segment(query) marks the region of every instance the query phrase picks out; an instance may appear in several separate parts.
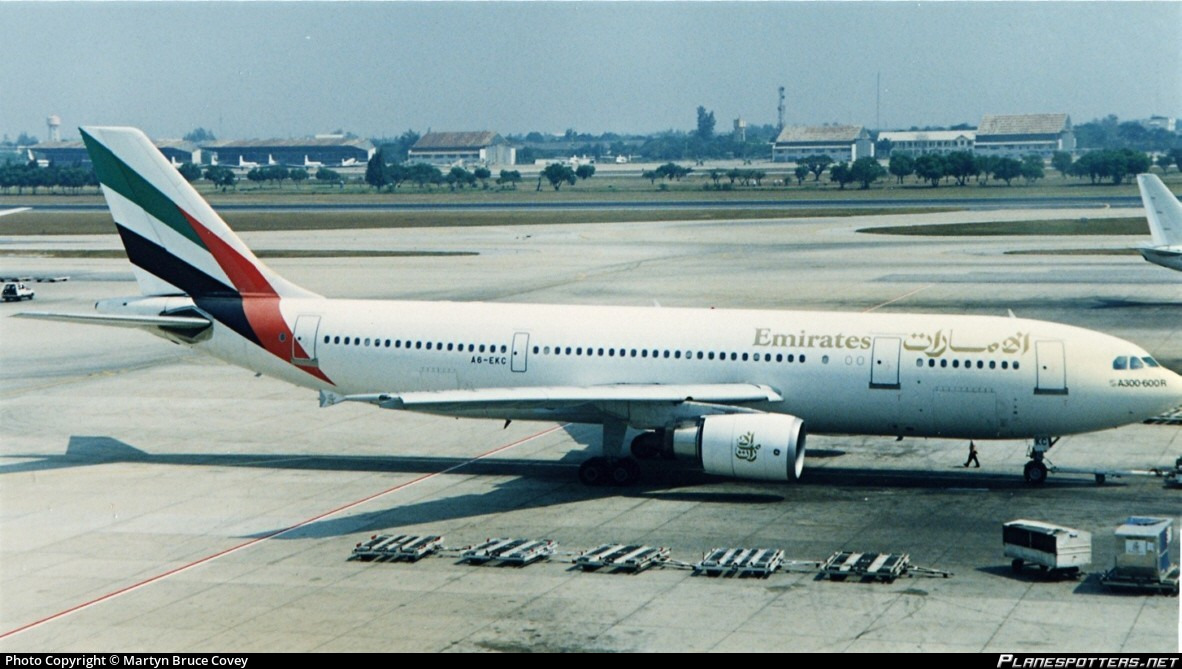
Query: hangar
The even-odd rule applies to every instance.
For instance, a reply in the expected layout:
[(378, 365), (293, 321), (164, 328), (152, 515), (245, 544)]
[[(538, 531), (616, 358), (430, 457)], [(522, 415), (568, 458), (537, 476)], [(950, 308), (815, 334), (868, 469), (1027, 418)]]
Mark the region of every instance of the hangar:
[(262, 165), (272, 164), (285, 165), (308, 165), (317, 163), (332, 167), (350, 165), (367, 162), (377, 150), (369, 140), (333, 134), (308, 138), (288, 139), (222, 140), (202, 144), (207, 163), (232, 166), (250, 163)]
[(1076, 144), (1069, 115), (1061, 113), (1049, 114), (997, 115), (984, 115), (976, 134), (975, 150), (978, 155), (1018, 158), (1035, 153), (1048, 160), (1057, 151), (1071, 152), (1075, 150)]
[(862, 157), (874, 157), (873, 143), (870, 138), (870, 134), (863, 126), (843, 125), (828, 125), (826, 126), (786, 126), (780, 133), (773, 144), (772, 153), (773, 162), (790, 162), (797, 161), (813, 156), (827, 155), (837, 161), (852, 161)]
[(435, 165), (470, 164), (501, 165), (516, 165), (516, 149), (498, 134), (490, 131), (476, 131), (474, 132), (429, 132), (422, 136), (408, 151), (408, 162), (422, 162)]

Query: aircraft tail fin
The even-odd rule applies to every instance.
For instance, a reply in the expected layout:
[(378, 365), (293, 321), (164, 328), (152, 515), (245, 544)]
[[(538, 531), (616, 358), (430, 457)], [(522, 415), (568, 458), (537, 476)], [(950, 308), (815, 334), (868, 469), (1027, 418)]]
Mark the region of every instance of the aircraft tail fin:
[(1182, 244), (1182, 204), (1155, 174), (1139, 174), (1137, 180), (1149, 225), (1154, 246), (1170, 246)]
[(189, 295), (193, 297), (313, 297), (317, 296), (285, 280), (262, 263), (140, 130), (126, 127), (87, 127), (80, 130), (113, 218), (136, 275), (141, 291), (146, 295)]

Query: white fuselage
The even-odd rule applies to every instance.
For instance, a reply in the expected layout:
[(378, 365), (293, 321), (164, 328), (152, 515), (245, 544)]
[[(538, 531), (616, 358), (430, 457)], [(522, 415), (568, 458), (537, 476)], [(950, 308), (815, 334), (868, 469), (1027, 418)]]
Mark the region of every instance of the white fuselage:
[[(979, 438), (1024, 438), (1094, 431), (1142, 420), (1182, 404), (1182, 378), (1152, 361), (1141, 347), (1111, 336), (1063, 324), (1004, 317), (433, 302), (283, 299), (280, 310), (310, 359), (282, 360), (219, 324), (197, 347), (227, 361), (304, 386), (344, 394), (545, 386), (583, 387), (616, 384), (752, 383), (773, 387), (784, 400), (747, 405), (753, 409), (799, 416), (813, 433), (863, 434)], [(496, 410), (452, 411), (448, 414), (503, 418), (579, 420), (580, 414), (554, 414), (502, 406)], [(662, 420), (637, 413), (628, 423), (642, 430), (667, 426), (650, 423)], [(331, 384), (307, 372), (315, 367)]]

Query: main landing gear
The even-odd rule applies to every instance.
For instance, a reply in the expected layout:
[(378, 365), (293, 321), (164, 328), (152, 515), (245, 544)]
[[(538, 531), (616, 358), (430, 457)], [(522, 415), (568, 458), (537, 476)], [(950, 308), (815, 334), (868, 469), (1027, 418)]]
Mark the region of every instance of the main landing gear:
[(1049, 473), (1045, 458), (1045, 453), (1058, 442), (1059, 438), (1040, 437), (1035, 439), (1028, 453), (1031, 459), (1027, 462), (1024, 468), (1024, 480), (1031, 485), (1039, 485), (1044, 484)]
[(627, 424), (622, 421), (607, 421), (603, 428), (603, 455), (590, 458), (579, 466), (579, 480), (584, 484), (590, 486), (600, 486), (605, 485), (626, 486), (636, 484), (640, 478), (640, 469), (637, 459), (651, 459), (660, 455), (664, 438), (663, 431), (645, 432), (633, 439), (630, 450), (635, 458), (622, 455)]

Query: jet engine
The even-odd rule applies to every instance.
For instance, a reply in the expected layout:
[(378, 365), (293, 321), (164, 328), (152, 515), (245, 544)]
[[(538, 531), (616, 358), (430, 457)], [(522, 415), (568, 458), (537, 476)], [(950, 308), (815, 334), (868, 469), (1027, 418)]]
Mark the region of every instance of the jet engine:
[(696, 424), (672, 430), (672, 446), (675, 456), (696, 460), (707, 473), (740, 478), (781, 481), (796, 481), (801, 475), (804, 465), (806, 432), (801, 418), (784, 414), (725, 414), (701, 417)]

